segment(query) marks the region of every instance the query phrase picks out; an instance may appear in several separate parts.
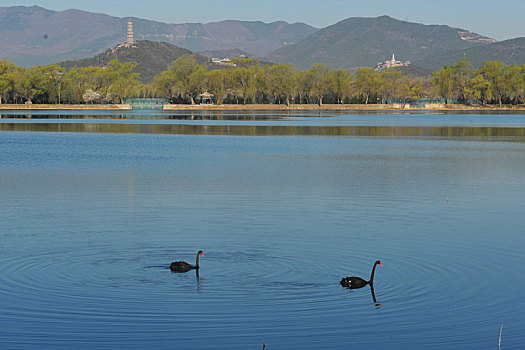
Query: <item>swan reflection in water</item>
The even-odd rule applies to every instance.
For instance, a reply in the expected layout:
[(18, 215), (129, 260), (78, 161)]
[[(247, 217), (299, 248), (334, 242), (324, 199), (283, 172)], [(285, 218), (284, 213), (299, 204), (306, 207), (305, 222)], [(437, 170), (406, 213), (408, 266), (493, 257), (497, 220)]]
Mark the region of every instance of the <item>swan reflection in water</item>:
[(372, 270), (370, 280), (367, 281), (359, 277), (351, 276), (353, 277), (345, 277), (341, 279), (340, 283), (344, 288), (353, 289), (359, 289), (365, 287), (367, 284), (370, 288), (373, 301), (377, 307), (381, 307), (383, 304), (378, 304), (376, 298), (374, 290), (373, 283), (375, 271), (377, 265), (384, 266), (379, 259), (374, 264)]

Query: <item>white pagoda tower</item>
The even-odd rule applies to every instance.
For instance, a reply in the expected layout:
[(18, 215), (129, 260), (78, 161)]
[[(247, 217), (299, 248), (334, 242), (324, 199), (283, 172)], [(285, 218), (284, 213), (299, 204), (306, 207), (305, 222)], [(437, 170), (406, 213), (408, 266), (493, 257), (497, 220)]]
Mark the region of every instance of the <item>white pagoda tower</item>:
[(133, 23), (131, 19), (131, 17), (128, 21), (127, 28), (127, 39), (126, 44), (130, 45), (135, 43), (134, 36)]

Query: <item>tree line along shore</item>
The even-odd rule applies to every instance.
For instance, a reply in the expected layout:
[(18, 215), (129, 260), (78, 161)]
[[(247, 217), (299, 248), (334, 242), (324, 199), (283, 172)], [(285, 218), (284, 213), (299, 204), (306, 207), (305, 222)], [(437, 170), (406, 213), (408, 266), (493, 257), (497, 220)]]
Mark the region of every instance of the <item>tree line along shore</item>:
[(74, 105), (81, 109), (85, 105), (95, 109), (97, 104), (123, 104), (125, 98), (160, 98), (178, 106), (185, 105), (190, 108), (201, 101), (201, 93), (210, 92), (212, 108), (233, 108), (262, 109), (279, 107), (313, 109), (321, 107), (329, 109), (352, 109), (351, 105), (363, 105), (363, 109), (383, 109), (394, 105), (402, 107), (421, 100), (434, 101), (455, 109), (469, 108), (469, 106), (523, 108), (525, 96), (525, 65), (506, 65), (498, 61), (484, 62), (480, 68), (475, 69), (467, 59), (462, 59), (453, 65), (444, 67), (427, 78), (408, 76), (394, 67), (379, 73), (370, 68), (360, 68), (354, 73), (342, 69), (332, 70), (319, 63), (304, 71), (296, 71), (289, 65), (267, 65), (253, 59), (235, 58), (232, 66), (223, 69), (207, 70), (206, 66), (198, 63), (192, 55), (185, 55), (176, 60), (150, 83), (146, 84), (140, 82), (138, 73), (132, 73), (136, 63), (112, 61), (105, 67), (72, 68), (67, 72), (59, 65), (37, 66), (26, 68), (17, 66), (6, 60), (0, 60), (0, 104), (28, 108), (47, 105)]

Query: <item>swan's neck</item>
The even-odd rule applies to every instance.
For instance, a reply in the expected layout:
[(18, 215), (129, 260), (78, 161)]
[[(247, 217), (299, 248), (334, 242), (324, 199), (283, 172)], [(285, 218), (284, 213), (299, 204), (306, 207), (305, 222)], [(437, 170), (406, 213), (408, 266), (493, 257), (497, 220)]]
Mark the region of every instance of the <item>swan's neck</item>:
[(199, 268), (199, 255), (201, 254), (197, 253), (196, 262), (196, 263), (195, 267), (198, 268)]
[(371, 274), (370, 281), (369, 279), (369, 284), (373, 284), (373, 282), (376, 266), (379, 264), (376, 262), (373, 267)]

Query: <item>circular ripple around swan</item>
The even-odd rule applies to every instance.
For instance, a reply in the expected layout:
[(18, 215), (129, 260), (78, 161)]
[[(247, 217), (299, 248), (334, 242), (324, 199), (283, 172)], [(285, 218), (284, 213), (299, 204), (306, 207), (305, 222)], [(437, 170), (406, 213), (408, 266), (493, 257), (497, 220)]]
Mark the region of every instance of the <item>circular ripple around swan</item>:
[[(342, 276), (353, 275), (368, 278), (373, 261), (367, 261), (374, 252), (364, 250), (354, 257), (340, 256), (323, 260), (308, 259), (300, 255), (284, 256), (260, 250), (236, 251), (206, 251), (198, 277), (193, 270), (184, 274), (171, 273), (168, 266), (175, 257), (192, 263), (196, 253), (187, 255), (187, 249), (169, 250), (155, 246), (108, 248), (97, 245), (68, 250), (52, 251), (1, 258), (0, 294), (4, 316), (30, 321), (45, 320), (64, 322), (80, 318), (85, 322), (96, 321), (95, 331), (106, 324), (131, 327), (134, 331), (159, 333), (173, 331), (167, 324), (182, 319), (186, 330), (198, 329), (202, 318), (207, 317), (207, 335), (219, 334), (227, 324), (234, 326), (241, 322), (254, 323), (252, 331), (279, 334), (308, 332), (308, 325), (325, 322), (326, 332), (333, 332), (333, 338), (363, 334), (377, 325), (409, 334), (416, 329), (427, 329), (436, 344), (458, 343), (453, 334), (431, 326), (432, 320), (446, 317), (451, 312), (462, 314), (464, 320), (476, 325), (486, 326), (489, 321), (482, 314), (488, 308), (503, 316), (515, 313), (504, 300), (484, 297), (485, 288), (493, 288), (487, 280), (497, 276), (499, 270), (509, 271), (495, 259), (487, 259), (482, 262), (469, 253), (467, 244), (448, 245), (442, 247), (448, 254), (425, 253), (392, 247), (382, 250), (383, 267), (377, 267), (374, 290), (378, 303), (373, 303), (369, 289), (347, 290), (337, 284)], [(292, 320), (299, 318), (313, 320), (295, 328), (274, 322), (273, 317)], [(494, 247), (483, 246), (477, 248), (477, 255), (494, 255)], [(496, 252), (520, 260), (520, 251), (507, 249)], [(479, 275), (479, 284), (466, 284), (460, 276)], [(396, 323), (401, 314), (404, 320), (412, 318), (424, 323), (417, 325)], [(518, 271), (511, 270), (507, 279), (518, 278)], [(340, 318), (339, 326), (330, 325), (334, 317)], [(429, 313), (428, 318), (421, 317), (422, 309)], [(476, 327), (469, 327), (468, 332), (475, 332)], [(346, 313), (350, 313), (353, 318), (345, 319)], [(374, 316), (375, 310), (380, 314), (380, 318)], [(479, 327), (481, 333), (486, 327)]]
[[(502, 265), (501, 260), (494, 257), (503, 254), (506, 262), (512, 257), (517, 261), (521, 260), (519, 251), (510, 249), (498, 250), (491, 246), (478, 246), (474, 253), (468, 244), (455, 243), (442, 246), (433, 253), (424, 254), (420, 251), (409, 251), (405, 249), (384, 249), (380, 258), (385, 266), (376, 269), (374, 289), (378, 304), (381, 309), (381, 319), (363, 317), (362, 329), (373, 326), (375, 322), (391, 328), (393, 324), (398, 330), (407, 334), (416, 329), (423, 329), (431, 333), (433, 341), (437, 344), (458, 344), (457, 334), (445, 328), (450, 327), (464, 328), (460, 332), (474, 332), (478, 337), (485, 336), (486, 327), (495, 319), (503, 320), (517, 313), (507, 299), (488, 297), (497, 293), (498, 284), (503, 283), (498, 277), (504, 272), (509, 280), (519, 279), (519, 271)], [(359, 264), (347, 275), (357, 275), (368, 279), (371, 266), (363, 265), (362, 258), (351, 259)], [(395, 321), (415, 319), (422, 323), (412, 325)], [(337, 261), (338, 266), (350, 266), (347, 258)], [(347, 291), (353, 296), (363, 292), (364, 289)], [(363, 251), (361, 256), (374, 256), (372, 252)], [(353, 303), (347, 302), (344, 307), (351, 307)], [(461, 321), (457, 321), (455, 315), (460, 316)], [(451, 323), (441, 322), (448, 319)], [(486, 258), (480, 261), (479, 256)], [(353, 272), (362, 271), (362, 274)]]

